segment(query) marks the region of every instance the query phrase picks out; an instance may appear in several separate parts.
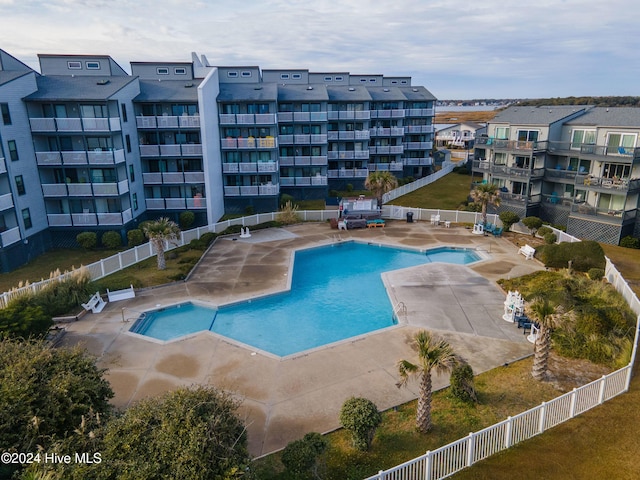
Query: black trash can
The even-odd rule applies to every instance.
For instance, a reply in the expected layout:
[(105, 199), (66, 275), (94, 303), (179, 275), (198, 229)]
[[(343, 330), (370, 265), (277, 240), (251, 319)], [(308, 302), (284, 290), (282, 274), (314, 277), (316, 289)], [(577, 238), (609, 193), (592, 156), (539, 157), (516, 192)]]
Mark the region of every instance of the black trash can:
[(406, 222), (409, 223), (413, 223), (413, 212), (407, 212), (406, 215)]

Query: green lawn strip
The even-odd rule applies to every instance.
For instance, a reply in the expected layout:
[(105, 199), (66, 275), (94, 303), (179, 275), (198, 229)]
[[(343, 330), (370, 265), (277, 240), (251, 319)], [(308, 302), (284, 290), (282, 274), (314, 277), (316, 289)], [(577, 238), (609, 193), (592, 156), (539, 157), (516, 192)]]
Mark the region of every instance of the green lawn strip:
[(461, 204), (467, 200), (471, 187), (472, 179), (471, 175), (465, 174), (459, 174), (454, 172), (444, 176), (444, 177), (426, 186), (398, 198), (390, 202), (394, 205), (418, 208), (424, 208), (450, 210), (456, 210)]
[(640, 298), (640, 250), (601, 243), (606, 254), (634, 291)]

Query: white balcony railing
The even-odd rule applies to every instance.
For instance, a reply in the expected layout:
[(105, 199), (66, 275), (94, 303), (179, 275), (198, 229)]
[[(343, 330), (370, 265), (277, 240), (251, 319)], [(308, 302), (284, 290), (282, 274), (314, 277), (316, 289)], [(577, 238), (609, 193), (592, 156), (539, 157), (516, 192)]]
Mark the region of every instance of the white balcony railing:
[(13, 200), (12, 193), (5, 193), (7, 194), (0, 195), (0, 211), (3, 211), (8, 209), (13, 208), (14, 204)]
[(55, 183), (57, 184), (42, 184), (43, 195), (46, 197), (61, 197), (67, 195), (67, 185), (63, 183), (61, 184)]
[(1, 233), (0, 234), (0, 238), (2, 247), (8, 246), (21, 240), (21, 237), (19, 227), (15, 227)]
[(7, 171), (6, 163), (4, 157), (1, 157), (0, 155), (0, 174), (6, 173)]
[(139, 146), (140, 150), (140, 154), (142, 157), (155, 156), (159, 156), (159, 146), (157, 145), (141, 145)]
[(67, 151), (62, 153), (62, 160), (65, 165), (85, 165), (88, 163), (87, 158), (87, 151)]
[(162, 179), (163, 183), (184, 183), (184, 176), (182, 172), (165, 172), (163, 173), (162, 174)]
[(78, 214), (71, 214), (72, 220), (74, 226), (94, 226), (98, 224), (97, 219), (97, 215), (94, 213), (80, 213)]
[(71, 214), (47, 214), (48, 224), (53, 227), (60, 226), (73, 226), (72, 217), (71, 219)]
[(137, 128), (155, 128), (157, 125), (155, 116), (137, 116), (136, 118), (136, 122)]
[(92, 190), (91, 183), (70, 183), (66, 185), (69, 196), (92, 196), (93, 194)]
[(144, 172), (143, 175), (143, 183), (146, 184), (162, 184), (162, 173), (156, 172)]
[(204, 183), (204, 172), (184, 172), (184, 182), (187, 183)]
[[(36, 152), (36, 156), (37, 164), (41, 166), (54, 165), (62, 165), (62, 160), (61, 156), (59, 152)], [(6, 167), (5, 167), (2, 173), (6, 172)]]

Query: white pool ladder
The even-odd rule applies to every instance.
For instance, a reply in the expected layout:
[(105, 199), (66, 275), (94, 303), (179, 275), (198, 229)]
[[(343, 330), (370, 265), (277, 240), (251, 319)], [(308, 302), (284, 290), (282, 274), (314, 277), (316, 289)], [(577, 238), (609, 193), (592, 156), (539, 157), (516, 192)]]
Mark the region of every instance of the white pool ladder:
[(401, 301), (400, 300), (395, 306), (393, 310), (393, 317), (399, 320), (400, 320), (400, 315), (404, 316), (406, 321), (407, 312), (407, 308), (405, 303)]

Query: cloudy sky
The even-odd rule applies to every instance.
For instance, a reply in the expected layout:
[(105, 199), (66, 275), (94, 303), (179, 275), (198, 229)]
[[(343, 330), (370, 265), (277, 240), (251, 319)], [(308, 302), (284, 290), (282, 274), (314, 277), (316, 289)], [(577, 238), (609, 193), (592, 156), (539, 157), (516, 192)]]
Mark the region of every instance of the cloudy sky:
[(190, 61), (192, 51), (206, 55), (212, 65), (258, 65), (263, 68), (307, 68), (312, 71), (342, 71), (413, 76), (413, 84), (424, 85), (439, 99), (506, 98), (530, 98), (593, 95), (640, 95), (640, 34), (640, 9), (636, 0), (248, 0), (0, 0), (0, 48), (38, 70), (37, 53), (109, 54), (128, 72), (130, 61)]

